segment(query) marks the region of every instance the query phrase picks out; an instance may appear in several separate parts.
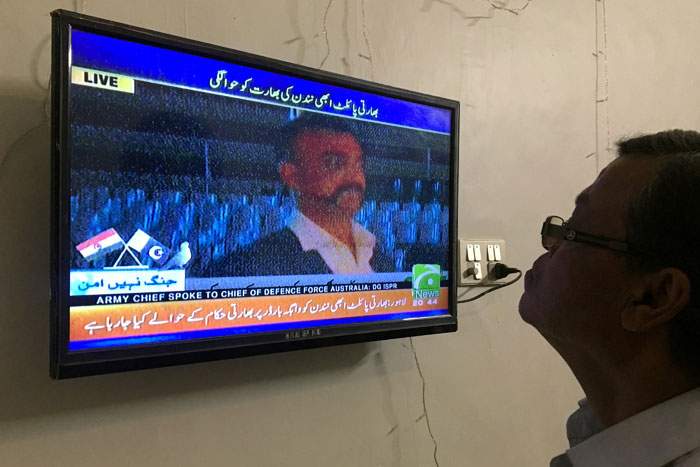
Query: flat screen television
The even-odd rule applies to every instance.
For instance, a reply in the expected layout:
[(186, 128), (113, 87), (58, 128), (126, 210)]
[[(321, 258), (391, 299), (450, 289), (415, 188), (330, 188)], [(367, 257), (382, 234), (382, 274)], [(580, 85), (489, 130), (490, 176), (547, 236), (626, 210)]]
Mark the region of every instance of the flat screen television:
[(51, 377), (63, 378), (314, 347), (453, 331), (457, 330), (455, 249), (459, 102), (413, 92), (87, 16), (59, 10), (52, 13), (52, 60)]

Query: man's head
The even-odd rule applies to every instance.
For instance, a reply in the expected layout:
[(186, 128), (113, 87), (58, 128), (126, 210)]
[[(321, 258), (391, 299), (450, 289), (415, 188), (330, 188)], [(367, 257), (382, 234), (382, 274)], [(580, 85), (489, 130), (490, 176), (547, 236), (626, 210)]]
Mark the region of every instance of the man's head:
[(301, 209), (312, 210), (341, 219), (351, 219), (362, 206), (366, 185), (363, 166), (363, 151), (350, 126), (341, 119), (314, 114), (305, 114), (289, 125), (285, 132), (280, 149), (285, 158), (280, 168), (280, 176), (286, 185), (298, 193)]
[(629, 139), (618, 143), (619, 155), (576, 200), (576, 207), (565, 228), (595, 236), (627, 242), (631, 252), (626, 253), (580, 241), (561, 240), (552, 244), (550, 250), (538, 259), (526, 276), (524, 293), (520, 303), (520, 313), (524, 320), (534, 326), (568, 361), (578, 357), (609, 367), (623, 368), (635, 360), (668, 357), (694, 379), (700, 377), (700, 293), (693, 293), (693, 286), (700, 287), (700, 133), (675, 130)]

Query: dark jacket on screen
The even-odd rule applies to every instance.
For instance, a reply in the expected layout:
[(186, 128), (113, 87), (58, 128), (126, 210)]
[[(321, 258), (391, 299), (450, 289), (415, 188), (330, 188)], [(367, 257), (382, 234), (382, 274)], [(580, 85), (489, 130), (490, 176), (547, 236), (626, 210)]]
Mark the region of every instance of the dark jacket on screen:
[[(232, 277), (255, 276), (289, 275), (333, 274), (317, 250), (304, 251), (296, 235), (287, 227), (259, 240), (246, 249), (231, 254), (216, 263), (211, 275)], [(375, 246), (374, 252), (369, 264), (375, 272), (393, 272), (391, 261), (379, 252), (378, 248)]]

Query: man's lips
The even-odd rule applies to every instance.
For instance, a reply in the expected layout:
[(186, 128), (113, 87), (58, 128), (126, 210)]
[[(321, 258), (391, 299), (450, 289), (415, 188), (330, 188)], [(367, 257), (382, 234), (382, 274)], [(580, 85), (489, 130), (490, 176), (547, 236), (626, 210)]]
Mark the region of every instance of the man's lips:
[(527, 286), (527, 284), (532, 282), (535, 278), (537, 274), (534, 270), (538, 270), (542, 268), (542, 263), (545, 259), (544, 255), (535, 261), (530, 269), (525, 273), (524, 280), (524, 285)]
[(532, 268), (525, 273), (524, 280), (524, 287), (527, 288), (529, 283), (533, 280), (533, 275)]
[(361, 196), (364, 194), (364, 189), (363, 191), (362, 187), (353, 185), (354, 186), (346, 186), (339, 189), (335, 192), (333, 196), (336, 197), (347, 194), (357, 194)]
[(364, 192), (357, 188), (350, 188), (344, 189), (338, 191), (334, 197), (336, 204), (343, 204), (349, 202), (360, 203), (361, 205), (363, 198)]

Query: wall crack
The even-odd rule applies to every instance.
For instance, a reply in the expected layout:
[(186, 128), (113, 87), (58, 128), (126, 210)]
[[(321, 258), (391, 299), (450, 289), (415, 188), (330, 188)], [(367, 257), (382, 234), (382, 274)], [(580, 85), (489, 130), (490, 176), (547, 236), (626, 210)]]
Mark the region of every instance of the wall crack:
[(533, 0), (526, 0), (526, 3), (522, 7), (518, 8), (512, 8), (508, 7), (508, 2), (504, 1), (488, 0), (488, 2), (493, 9), (497, 10), (501, 10), (512, 14), (517, 16), (526, 9), (528, 8), (532, 1)]
[(183, 3), (183, 21), (184, 33), (185, 37), (189, 37), (189, 27), (188, 18), (189, 14), (188, 9), (188, 4), (186, 0)]
[(482, 20), (487, 19), (493, 19), (497, 11), (503, 11), (511, 14), (517, 16), (529, 7), (533, 0), (527, 0), (522, 6), (517, 8), (509, 7), (509, 2), (500, 0), (485, 0), (489, 7), (488, 14), (474, 15), (467, 12), (449, 0), (425, 0), (424, 4), (420, 11), (425, 12), (429, 11), (433, 3), (437, 3), (447, 7), (461, 18), (468, 22), (467, 26), (470, 27), (475, 25)]
[(291, 27), (296, 36), (283, 42), (284, 45), (290, 45), (298, 42), (297, 54), (296, 59), (296, 63), (301, 64), (304, 62), (306, 47), (306, 39), (303, 34), (299, 22), (299, 6), (297, 1), (289, 1), (287, 4), (287, 12), (290, 19)]
[(33, 132), (39, 129), (43, 126), (49, 123), (49, 118), (42, 118), (39, 123), (33, 126), (24, 132), (13, 141), (9, 146), (3, 157), (0, 160), (0, 175), (5, 172), (5, 166), (9, 159), (11, 154), (15, 151), (16, 147), (21, 143)]
[(84, 13), (86, 9), (86, 0), (74, 0), (73, 3), (73, 10), (77, 13)]
[(436, 439), (432, 431), (432, 429), (426, 403), (426, 383), (418, 357), (416, 351), (412, 337), (409, 337), (410, 346), (415, 362), (421, 382), (422, 388), (422, 400), (423, 412), (416, 422), (420, 421), (424, 417), (426, 421), (426, 426), (434, 447), (433, 453), (433, 457), (436, 467), (440, 466), (437, 455), (438, 451), (438, 447)]
[(343, 5), (343, 13), (342, 32), (345, 46), (343, 55), (341, 58), (341, 62), (343, 66), (343, 70), (344, 74), (349, 75), (351, 74), (351, 65), (349, 61), (350, 51), (349, 17), (349, 5), (348, 0), (344, 0)]
[(372, 48), (369, 38), (367, 30), (366, 18), (365, 5), (366, 0), (361, 0), (361, 11), (362, 29), (362, 33), (366, 49), (366, 54), (358, 53), (358, 57), (365, 59), (369, 62), (370, 68), (370, 77), (373, 81), (374, 77), (374, 66)]
[(326, 53), (321, 62), (318, 68), (322, 69), (324, 65), (330, 54), (330, 44), (328, 36), (327, 21), (328, 14), (331, 7), (335, 0), (329, 0), (324, 12), (322, 24), (322, 34), (324, 38), (326, 46)]

